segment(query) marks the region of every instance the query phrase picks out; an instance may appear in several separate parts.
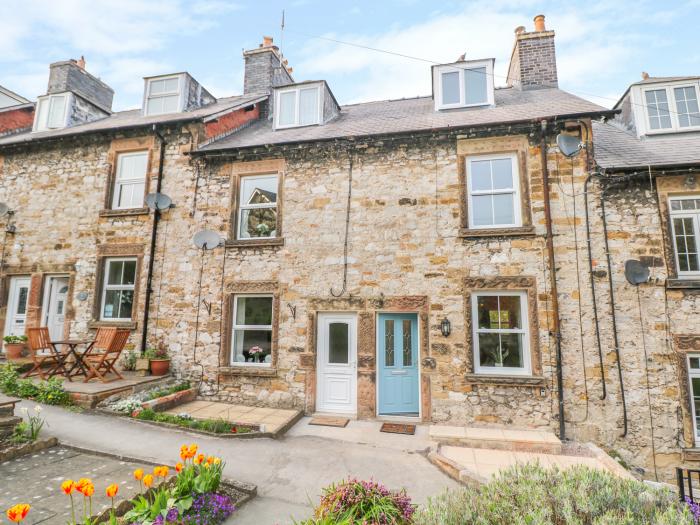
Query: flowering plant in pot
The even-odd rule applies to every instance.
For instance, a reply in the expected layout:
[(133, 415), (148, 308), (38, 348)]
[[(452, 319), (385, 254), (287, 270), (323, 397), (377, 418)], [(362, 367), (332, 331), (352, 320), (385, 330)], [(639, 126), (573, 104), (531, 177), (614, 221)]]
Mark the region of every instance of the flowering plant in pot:
[(147, 349), (145, 355), (149, 360), (150, 364), (151, 374), (155, 376), (160, 376), (165, 375), (169, 372), (170, 364), (170, 358), (166, 349), (162, 347), (152, 348)]
[(6, 356), (8, 360), (20, 358), (23, 350), (24, 350), (27, 337), (23, 335), (22, 336), (8, 335), (3, 338), (5, 344), (4, 345)]

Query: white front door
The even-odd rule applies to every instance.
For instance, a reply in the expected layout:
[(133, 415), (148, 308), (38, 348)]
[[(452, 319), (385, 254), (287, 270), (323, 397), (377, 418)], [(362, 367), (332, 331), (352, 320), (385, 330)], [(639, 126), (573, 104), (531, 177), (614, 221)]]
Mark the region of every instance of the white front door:
[(68, 288), (68, 277), (62, 276), (52, 276), (46, 281), (44, 293), (43, 326), (48, 326), (51, 340), (59, 340), (63, 338), (64, 330), (65, 313)]
[(10, 281), (5, 329), (4, 335), (25, 335), (26, 318), (30, 288), (30, 277), (12, 277)]
[(357, 318), (355, 314), (345, 313), (323, 313), (318, 315), (317, 354), (317, 411), (350, 414), (355, 414), (357, 409)]

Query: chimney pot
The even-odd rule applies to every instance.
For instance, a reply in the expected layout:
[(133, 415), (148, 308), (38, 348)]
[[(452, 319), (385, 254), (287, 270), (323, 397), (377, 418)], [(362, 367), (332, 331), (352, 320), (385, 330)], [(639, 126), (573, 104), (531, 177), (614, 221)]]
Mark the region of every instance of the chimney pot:
[(649, 73), (645, 71), (643, 71), (641, 75), (643, 80), (647, 80), (649, 77)]
[(263, 36), (263, 40), (262, 47), (271, 47), (273, 44), (273, 37), (269, 36)]
[(78, 67), (79, 67), (84, 70), (86, 66), (86, 62), (84, 56), (81, 55), (80, 59), (77, 62)]
[(525, 32), (526, 30), (525, 26), (521, 26), (523, 25), (516, 27), (514, 31), (516, 35), (519, 35)]
[(542, 32), (546, 31), (545, 24), (545, 15), (540, 14), (534, 17), (535, 29), (536, 32)]

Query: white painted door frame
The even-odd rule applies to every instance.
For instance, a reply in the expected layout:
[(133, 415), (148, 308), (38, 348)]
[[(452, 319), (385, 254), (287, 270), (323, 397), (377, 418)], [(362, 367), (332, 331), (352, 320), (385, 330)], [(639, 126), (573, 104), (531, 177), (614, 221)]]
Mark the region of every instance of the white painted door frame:
[[(319, 313), (317, 317), (317, 388), (316, 411), (326, 413), (335, 413), (353, 415), (357, 414), (357, 313)], [(331, 325), (347, 325), (347, 359), (344, 355), (341, 362), (330, 362)], [(342, 332), (344, 328), (336, 327)]]
[[(12, 276), (10, 282), (8, 296), (8, 303), (6, 313), (6, 319), (4, 331), (4, 335), (24, 335), (26, 330), (26, 319), (29, 297), (31, 289), (31, 280), (29, 276)], [(20, 314), (17, 311), (20, 304), (20, 290), (26, 289), (26, 295), (23, 299), (23, 310)]]
[[(67, 301), (67, 290), (69, 283), (69, 275), (51, 275), (45, 280), (42, 306), (42, 320), (41, 325), (49, 328), (50, 336), (52, 340), (58, 340), (63, 338), (65, 323), (65, 313)], [(65, 288), (65, 291), (61, 291)]]

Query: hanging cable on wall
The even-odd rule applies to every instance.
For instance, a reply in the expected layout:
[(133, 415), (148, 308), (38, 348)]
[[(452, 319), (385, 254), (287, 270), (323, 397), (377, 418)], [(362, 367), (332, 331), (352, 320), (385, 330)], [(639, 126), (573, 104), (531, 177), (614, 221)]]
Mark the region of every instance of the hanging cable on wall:
[(332, 286), (330, 289), (330, 294), (334, 297), (341, 297), (347, 290), (348, 260), (348, 254), (349, 232), (351, 208), (353, 174), (353, 158), (348, 147), (349, 168), (348, 169), (348, 182), (347, 203), (345, 225), (345, 232), (343, 254), (343, 274), (342, 287), (340, 292), (336, 293)]

